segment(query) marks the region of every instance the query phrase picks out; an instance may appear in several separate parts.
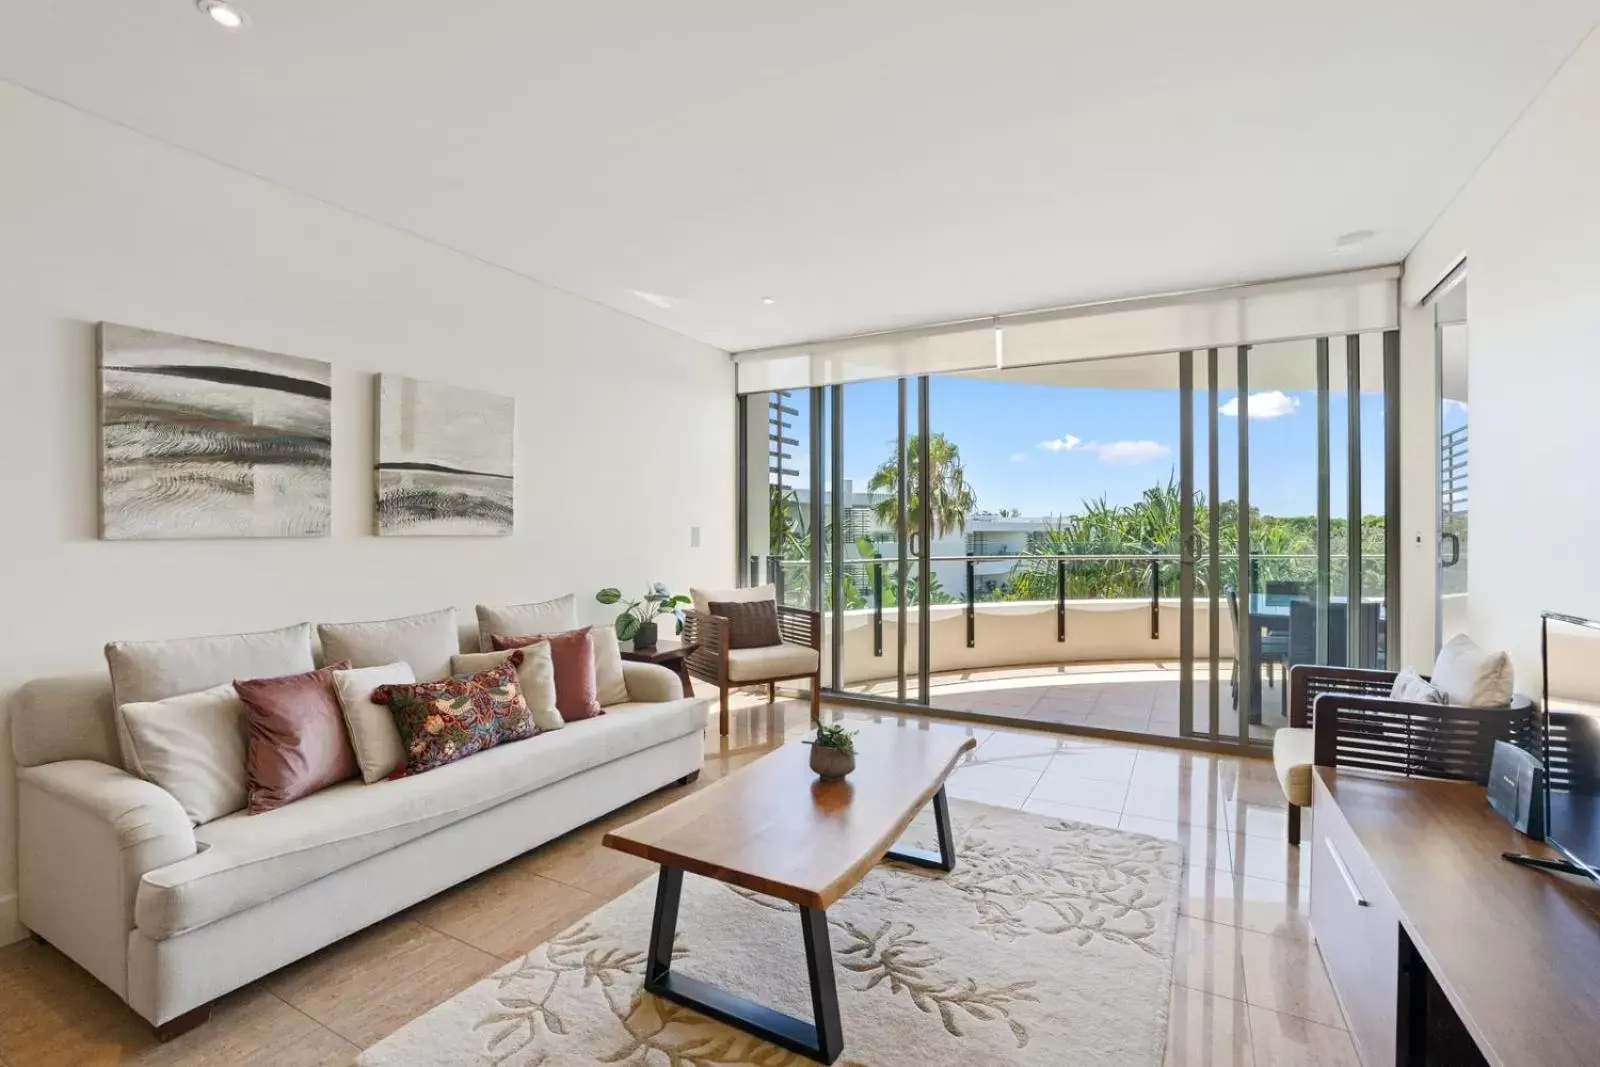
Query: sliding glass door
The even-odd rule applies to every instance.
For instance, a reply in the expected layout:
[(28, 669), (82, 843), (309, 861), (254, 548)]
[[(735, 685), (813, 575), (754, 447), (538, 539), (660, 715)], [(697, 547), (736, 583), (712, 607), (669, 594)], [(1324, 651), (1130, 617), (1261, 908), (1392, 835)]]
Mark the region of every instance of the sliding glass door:
[(1026, 722), (1032, 725), (1233, 745), (1269, 743), (1274, 730), (1299, 720), (1289, 687), (1289, 667), (1300, 662), (1382, 667), (1397, 617), (1397, 504), (1393, 475), (1397, 334), (1391, 331), (877, 380), (748, 395), (741, 401), (744, 488), (741, 572), (747, 582), (776, 584), (784, 602), (822, 612), (824, 685), (837, 697)]

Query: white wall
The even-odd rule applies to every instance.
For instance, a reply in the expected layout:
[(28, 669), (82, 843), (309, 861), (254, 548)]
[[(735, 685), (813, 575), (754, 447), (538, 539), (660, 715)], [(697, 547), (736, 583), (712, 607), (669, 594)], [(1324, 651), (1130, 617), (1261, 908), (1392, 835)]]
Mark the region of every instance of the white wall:
[[(295, 622), (393, 616), (452, 604), (470, 614), (473, 603), (518, 601), (576, 591), (596, 620), (609, 614), (588, 599), (603, 584), (730, 584), (734, 495), (732, 368), (725, 353), (293, 193), (0, 83), (0, 393), (7, 409), (0, 423), (0, 591), (8, 620), (0, 647), (0, 708), (22, 681), (40, 674), (102, 669), (105, 641), (248, 630)], [(93, 323), (109, 320), (329, 361), (334, 367), (333, 534), (316, 540), (111, 543), (97, 540), (97, 435)], [(513, 394), (518, 402), (516, 535), (505, 539), (376, 539), (372, 531), (373, 372), (394, 372)], [(0, 944), (14, 934), (15, 794), (5, 710), (0, 714)], [(700, 548), (690, 549), (690, 525), (703, 527)]]
[(1595, 191), (1600, 170), (1600, 33), (1593, 33), (1575, 53), (1414, 250), (1405, 264), (1405, 301), (1414, 305), (1465, 254), (1468, 266), (1468, 357), (1472, 402), (1471, 429), (1472, 555), (1469, 576), (1469, 630), (1479, 642), (1509, 648), (1515, 656), (1519, 689), (1538, 691), (1538, 613), (1542, 608), (1600, 617), (1600, 560), (1595, 546), (1600, 527), (1600, 417), (1600, 200)]

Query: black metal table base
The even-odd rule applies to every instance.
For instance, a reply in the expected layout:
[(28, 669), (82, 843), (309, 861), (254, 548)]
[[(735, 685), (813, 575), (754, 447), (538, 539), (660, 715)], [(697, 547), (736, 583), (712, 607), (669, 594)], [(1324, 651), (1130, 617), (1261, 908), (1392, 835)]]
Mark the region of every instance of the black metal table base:
[[(710, 983), (671, 970), (671, 966), (684, 871), (663, 865), (659, 874), (644, 986), (645, 990), (751, 1034), (777, 1046), (829, 1065), (841, 1055), (843, 1044), (838, 998), (825, 910), (801, 907), (800, 912), (814, 1022), (807, 1022), (732, 993)], [(887, 858), (945, 871), (953, 869), (955, 856), (945, 791), (942, 786), (933, 799), (940, 852), (888, 852)]]

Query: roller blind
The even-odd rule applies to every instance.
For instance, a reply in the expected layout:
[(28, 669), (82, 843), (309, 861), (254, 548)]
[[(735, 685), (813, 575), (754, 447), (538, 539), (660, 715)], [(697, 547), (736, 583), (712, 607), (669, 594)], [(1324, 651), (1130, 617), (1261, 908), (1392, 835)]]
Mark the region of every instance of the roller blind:
[(997, 341), (992, 318), (949, 326), (878, 334), (840, 340), (737, 354), (737, 388), (741, 394), (907, 376), (995, 368), (997, 364)]
[(1398, 266), (1378, 269), (996, 317), (923, 329), (891, 332), (735, 354), (738, 392), (750, 393), (915, 375), (1038, 365), (1110, 357), (1359, 334), (1398, 327)]

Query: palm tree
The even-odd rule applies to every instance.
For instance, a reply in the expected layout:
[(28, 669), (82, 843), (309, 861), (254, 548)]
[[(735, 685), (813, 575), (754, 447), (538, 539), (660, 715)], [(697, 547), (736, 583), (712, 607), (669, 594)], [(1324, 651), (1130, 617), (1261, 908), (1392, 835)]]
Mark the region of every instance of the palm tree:
[[(976, 508), (976, 494), (965, 479), (959, 448), (939, 432), (929, 438), (929, 458), (932, 477), (931, 513), (934, 537), (965, 530), (966, 519)], [(920, 474), (920, 435), (908, 436), (904, 458), (892, 455), (879, 466), (868, 482), (868, 491), (889, 493), (888, 497), (873, 506), (878, 523), (899, 532), (898, 498), (902, 471), (908, 472), (910, 479), (907, 520), (908, 531), (914, 534), (920, 532), (921, 487), (925, 483)]]

